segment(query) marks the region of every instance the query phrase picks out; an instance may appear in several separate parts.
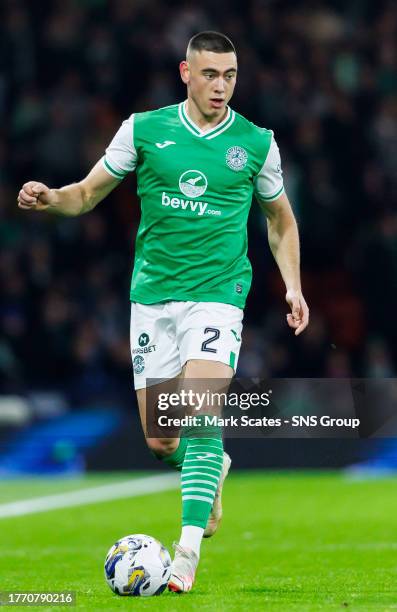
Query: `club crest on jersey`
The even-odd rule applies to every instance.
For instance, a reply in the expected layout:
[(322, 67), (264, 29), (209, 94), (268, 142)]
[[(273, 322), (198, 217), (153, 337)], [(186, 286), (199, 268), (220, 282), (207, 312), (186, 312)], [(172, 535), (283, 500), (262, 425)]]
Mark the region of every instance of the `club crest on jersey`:
[(208, 186), (208, 182), (206, 176), (201, 172), (197, 170), (188, 170), (181, 175), (179, 181), (179, 187), (181, 192), (186, 196), (193, 198), (199, 197), (204, 194)]
[(248, 155), (245, 149), (239, 146), (233, 146), (228, 149), (226, 153), (226, 162), (229, 167), (233, 170), (237, 172), (243, 170), (247, 163), (248, 159)]

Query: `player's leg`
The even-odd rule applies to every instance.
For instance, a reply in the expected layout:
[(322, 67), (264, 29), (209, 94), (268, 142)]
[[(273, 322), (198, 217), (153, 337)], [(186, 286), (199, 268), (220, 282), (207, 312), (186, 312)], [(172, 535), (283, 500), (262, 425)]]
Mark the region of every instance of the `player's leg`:
[[(239, 308), (228, 304), (218, 303), (199, 303), (189, 302), (183, 309), (183, 319), (179, 326), (180, 330), (178, 341), (180, 348), (182, 362), (186, 362), (182, 375), (186, 381), (199, 380), (204, 388), (210, 382), (214, 392), (221, 390), (216, 387), (223, 386), (222, 392), (227, 392), (230, 381), (236, 369), (241, 345), (243, 311)], [(222, 517), (222, 507), (221, 498), (223, 483), (228, 473), (231, 462), (230, 458), (225, 452), (223, 464), (213, 505), (204, 533), (204, 537), (210, 537), (215, 533)], [(215, 410), (217, 405), (211, 405), (211, 411)]]
[[(189, 360), (182, 370), (182, 374), (187, 380), (198, 379), (203, 382), (209, 379), (216, 379), (218, 382), (215, 386), (210, 384), (209, 387), (214, 386), (213, 392), (227, 392), (229, 383), (234, 375), (234, 370), (229, 366), (223, 363), (203, 360)], [(211, 511), (207, 521), (203, 536), (205, 538), (212, 537), (217, 530), (222, 518), (222, 494), (223, 484), (228, 474), (231, 464), (230, 456), (223, 450), (223, 458), (222, 467)], [(208, 412), (220, 414), (223, 406), (211, 406)], [(221, 436), (220, 439), (223, 447), (223, 441)], [(223, 389), (219, 389), (219, 383)]]
[[(130, 332), (131, 350), (134, 373), (134, 382), (137, 395), (140, 416), (142, 427), (148, 447), (156, 457), (179, 471), (182, 469), (183, 460), (187, 443), (185, 439), (166, 437), (154, 437), (149, 434), (154, 429), (152, 419), (154, 415), (154, 406), (147, 405), (148, 400), (147, 385), (154, 391), (161, 388), (161, 383), (156, 381), (167, 379), (176, 386), (178, 377), (181, 373), (181, 365), (175, 337), (175, 330), (166, 304), (159, 304), (147, 305), (132, 303), (131, 308), (131, 325)], [(148, 397), (156, 395), (152, 392)]]
[[(214, 406), (203, 404), (199, 417), (196, 414), (196, 424), (184, 430), (183, 435), (188, 441), (181, 474), (182, 504), (182, 528), (179, 542), (175, 548), (175, 556), (172, 566), (169, 588), (176, 592), (187, 592), (192, 588), (200, 555), (201, 542), (211, 513), (223, 470), (224, 458), (222, 432), (219, 426), (206, 424), (206, 416), (217, 416), (219, 409), (214, 410)], [(183, 373), (185, 384), (180, 385), (186, 390), (191, 390), (195, 393), (225, 391), (225, 385), (233, 376), (233, 369), (224, 363), (204, 360), (189, 360), (184, 367)]]
[[(187, 452), (182, 469), (182, 492), (183, 508), (183, 526), (192, 524), (192, 520), (200, 523), (200, 527), (204, 526), (203, 536), (207, 537), (215, 532), (222, 515), (221, 496), (222, 487), (231, 463), (230, 457), (224, 452), (221, 427), (213, 425), (209, 427), (201, 423), (184, 432), (187, 438)], [(201, 360), (189, 360), (183, 370), (183, 374), (187, 387), (202, 395), (207, 392), (214, 393), (227, 393), (230, 381), (235, 373), (230, 366), (220, 362)], [(223, 406), (212, 403), (208, 405), (203, 405), (200, 412), (202, 422), (208, 416), (220, 416)], [(210, 505), (204, 500), (195, 500), (196, 493), (209, 499)], [(182, 540), (184, 540), (184, 534), (189, 532), (182, 531)], [(188, 498), (192, 493), (194, 498)], [(203, 487), (209, 490), (204, 492)]]
[[(147, 419), (152, 417), (154, 413), (153, 406), (147, 406), (147, 388), (137, 390), (137, 397), (140, 416), (142, 427), (148, 447), (155, 456), (177, 470), (181, 472), (187, 445), (187, 439), (183, 437), (182, 438), (164, 437), (150, 437), (150, 426), (148, 431)], [(151, 389), (156, 396), (156, 389), (160, 389), (164, 386), (160, 383), (159, 385), (154, 385)], [(177, 379), (173, 379), (177, 388)]]
[[(209, 536), (215, 531), (221, 517), (221, 489), (230, 465), (230, 458), (224, 453), (221, 429), (215, 425), (207, 426), (204, 418), (197, 426), (185, 431), (187, 438), (187, 447), (181, 473), (182, 493), (182, 532), (173, 563), (169, 588), (174, 591), (183, 592), (190, 590), (193, 584), (200, 553), (200, 545), (206, 529)], [(182, 361), (186, 363), (182, 373), (185, 388), (201, 392), (208, 389), (214, 393), (227, 391), (237, 363), (241, 340), (242, 322), (242, 311), (232, 306), (222, 304), (189, 303), (181, 307), (184, 315), (178, 327), (178, 343), (180, 347)], [(216, 408), (221, 409), (213, 404), (201, 407), (200, 415), (213, 415)]]

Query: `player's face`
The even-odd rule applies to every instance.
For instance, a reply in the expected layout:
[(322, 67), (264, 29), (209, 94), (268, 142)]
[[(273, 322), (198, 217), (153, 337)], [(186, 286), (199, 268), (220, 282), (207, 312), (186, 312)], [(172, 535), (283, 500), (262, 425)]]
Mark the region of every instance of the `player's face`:
[(236, 82), (237, 68), (237, 61), (236, 56), (233, 52), (227, 53), (217, 53), (206, 51), (192, 52), (189, 56), (187, 62), (182, 62), (180, 67), (182, 79), (188, 88), (188, 94), (202, 114), (207, 117), (214, 117), (221, 116), (225, 113), (225, 108), (232, 96)]

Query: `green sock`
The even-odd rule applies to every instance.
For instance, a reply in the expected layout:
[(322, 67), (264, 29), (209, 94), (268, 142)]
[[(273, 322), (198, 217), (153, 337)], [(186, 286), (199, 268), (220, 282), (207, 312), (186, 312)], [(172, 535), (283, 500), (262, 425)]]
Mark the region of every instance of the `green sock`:
[(175, 468), (176, 470), (181, 471), (185, 455), (188, 442), (186, 438), (181, 437), (179, 440), (179, 444), (175, 451), (172, 454), (162, 458), (163, 461), (169, 465)]
[(189, 435), (204, 435), (208, 437), (188, 437), (187, 442), (187, 448), (183, 463), (181, 477), (182, 499), (182, 526), (196, 526), (205, 529), (211, 511), (223, 464), (223, 445), (220, 427), (204, 427), (199, 433), (197, 430), (192, 434), (191, 430)]

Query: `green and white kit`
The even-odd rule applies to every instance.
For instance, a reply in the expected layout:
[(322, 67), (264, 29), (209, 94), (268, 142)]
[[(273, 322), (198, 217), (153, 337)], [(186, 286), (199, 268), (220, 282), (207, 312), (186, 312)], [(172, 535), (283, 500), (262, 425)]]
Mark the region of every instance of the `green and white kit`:
[[(228, 107), (225, 119), (215, 127), (203, 132), (187, 115), (185, 102), (148, 112), (134, 114), (122, 124), (106, 151), (103, 161), (104, 168), (114, 177), (121, 179), (136, 169), (137, 174), (138, 194), (141, 200), (141, 220), (136, 239), (135, 262), (131, 285), (131, 302), (146, 306), (175, 302), (208, 303), (207, 314), (201, 327), (212, 327), (210, 303), (219, 303), (243, 309), (251, 283), (252, 271), (247, 255), (247, 220), (253, 194), (260, 201), (270, 202), (278, 198), (284, 191), (279, 151), (272, 131), (258, 127)], [(137, 338), (146, 330), (140, 327), (133, 332)], [(162, 369), (157, 378), (166, 378)]]

